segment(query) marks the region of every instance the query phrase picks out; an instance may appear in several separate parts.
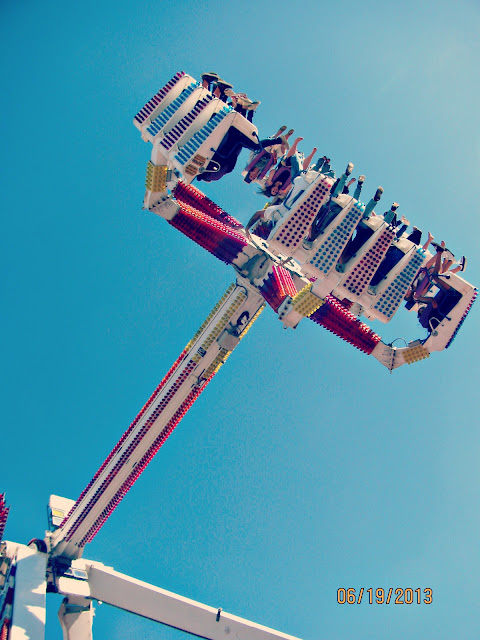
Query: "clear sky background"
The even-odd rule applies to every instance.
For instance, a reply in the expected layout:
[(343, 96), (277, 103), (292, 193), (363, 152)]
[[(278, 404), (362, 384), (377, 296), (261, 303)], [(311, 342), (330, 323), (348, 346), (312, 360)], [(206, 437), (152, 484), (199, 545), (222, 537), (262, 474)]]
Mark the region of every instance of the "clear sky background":
[[(152, 214), (141, 211), (146, 165), (152, 147), (142, 141), (131, 120), (144, 103), (180, 69), (198, 78), (204, 70), (213, 70), (262, 103), (254, 119), (263, 137), (285, 124), (305, 138), (300, 149), (329, 155), (338, 174), (352, 160), (355, 176), (366, 173), (365, 198), (383, 185), (382, 212), (395, 200), (409, 220), (469, 260), (465, 279), (478, 284), (480, 130), (479, 125), (480, 9), (477, 1), (331, 2), (172, 2), (42, 2), (5, 0), (0, 4), (1, 104), (2, 319), (2, 457), (0, 487), (11, 506), (5, 537), (22, 542), (43, 535), (49, 493), (76, 498), (231, 281), (235, 273)], [(450, 349), (390, 374), (380, 364), (307, 320), (287, 332), (268, 308), (84, 554), (148, 582), (307, 640), (466, 639), (478, 638), (479, 512), (480, 485), (478, 399), (478, 309), (474, 307)], [(102, 605), (96, 608), (96, 638), (181, 640), (187, 636)], [(335, 601), (338, 587), (432, 587), (433, 605), (340, 605)], [(239, 171), (204, 189), (208, 195), (244, 223), (266, 201), (240, 179)], [(374, 326), (384, 339), (424, 337), (406, 312), (391, 326)], [(60, 598), (50, 597), (47, 640), (62, 638), (56, 615)]]

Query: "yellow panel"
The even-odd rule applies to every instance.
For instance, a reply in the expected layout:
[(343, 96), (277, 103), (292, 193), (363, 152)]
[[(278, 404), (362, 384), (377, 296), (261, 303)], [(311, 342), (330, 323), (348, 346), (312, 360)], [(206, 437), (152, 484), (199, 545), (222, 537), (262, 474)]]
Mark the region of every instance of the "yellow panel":
[(221, 347), (218, 354), (207, 369), (205, 371), (202, 376), (203, 378), (208, 379), (212, 374), (216, 373), (225, 362), (228, 357), (232, 352), (228, 350)]
[(147, 165), (146, 182), (146, 189), (155, 192), (161, 192), (166, 189), (167, 173), (168, 167), (165, 165), (154, 166), (150, 160)]
[(411, 364), (417, 361), (419, 361), (429, 357), (430, 354), (428, 350), (421, 345), (416, 345), (418, 346), (411, 347), (406, 350), (402, 352), (404, 359), (407, 364)]
[(306, 318), (316, 311), (319, 307), (323, 305), (324, 300), (311, 293), (312, 283), (308, 283), (292, 300), (292, 309)]

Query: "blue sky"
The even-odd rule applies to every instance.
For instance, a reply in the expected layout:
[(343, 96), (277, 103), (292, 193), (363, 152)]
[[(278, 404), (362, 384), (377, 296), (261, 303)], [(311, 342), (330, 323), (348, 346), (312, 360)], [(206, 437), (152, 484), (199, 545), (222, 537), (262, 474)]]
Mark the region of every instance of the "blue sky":
[[(262, 136), (285, 124), (304, 137), (304, 152), (317, 145), (340, 172), (349, 160), (355, 163), (354, 175), (366, 174), (365, 195), (383, 185), (385, 210), (395, 200), (412, 223), (444, 240), (456, 255), (468, 255), (467, 281), (478, 283), (478, 218), (480, 13), (478, 2), (302, 2), (141, 2), (84, 2), (80, 4), (4, 0), (0, 8), (3, 79), (0, 159), (2, 171), (2, 403), (3, 409), (1, 489), (12, 506), (5, 537), (22, 542), (43, 534), (49, 493), (76, 498), (235, 275), (232, 271), (153, 215), (141, 210), (146, 164), (151, 152), (131, 123), (136, 112), (179, 69), (198, 78), (203, 70), (214, 70), (262, 104), (254, 118)], [(294, 331), (286, 331), (267, 309), (84, 554), (135, 577), (305, 639), (470, 639), (478, 633), (477, 577), (480, 570), (479, 550), (478, 309), (474, 308), (450, 349), (390, 375), (380, 364), (306, 320)], [(433, 605), (338, 605), (335, 600), (338, 587), (432, 587)], [(99, 605), (94, 626), (97, 638), (182, 638), (187, 636)], [(208, 195), (244, 223), (265, 202), (235, 173), (204, 189)], [(385, 339), (423, 336), (407, 314), (392, 326), (374, 326)], [(47, 638), (61, 639), (52, 596)]]

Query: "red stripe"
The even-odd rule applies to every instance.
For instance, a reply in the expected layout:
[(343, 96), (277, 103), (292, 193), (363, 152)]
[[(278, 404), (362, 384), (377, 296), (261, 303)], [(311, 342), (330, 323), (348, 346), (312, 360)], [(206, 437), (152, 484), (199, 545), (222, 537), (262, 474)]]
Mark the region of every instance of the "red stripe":
[(139, 413), (122, 436), (114, 448), (110, 453), (92, 479), (86, 488), (85, 488), (67, 516), (65, 517), (60, 526), (64, 526), (73, 514), (84, 497), (105, 468), (137, 424), (146, 411), (150, 406), (160, 391), (170, 378), (178, 367), (186, 355), (187, 351), (185, 349), (180, 355), (162, 380)]
[(233, 262), (242, 250), (248, 243), (243, 235), (231, 227), (219, 221), (212, 218), (208, 215), (193, 207), (180, 202), (181, 209), (169, 223), (201, 246), (221, 260), (229, 264)]
[(170, 420), (128, 477), (103, 511), (80, 542), (78, 546), (82, 547), (92, 541), (95, 536), (145, 469), (182, 419), (198, 397), (213, 377), (213, 373), (202, 387), (198, 387), (192, 390), (185, 400)]
[(220, 221), (229, 226), (238, 229), (243, 228), (242, 224), (202, 193), (199, 189), (192, 185), (187, 185), (180, 181), (175, 188), (173, 193), (178, 202), (187, 204), (215, 219)]
[(148, 431), (175, 395), (178, 390), (182, 385), (196, 366), (194, 362), (190, 361), (170, 390), (158, 404), (155, 410), (123, 453), (108, 474), (77, 518), (65, 537), (66, 542), (71, 540), (75, 532), (92, 509), (115, 477), (123, 467), (125, 463), (139, 444)]
[(378, 335), (373, 332), (367, 325), (359, 321), (351, 312), (344, 308), (340, 302), (333, 296), (329, 295), (322, 306), (310, 316), (310, 319), (317, 323), (336, 335), (365, 353), (370, 354), (381, 339)]

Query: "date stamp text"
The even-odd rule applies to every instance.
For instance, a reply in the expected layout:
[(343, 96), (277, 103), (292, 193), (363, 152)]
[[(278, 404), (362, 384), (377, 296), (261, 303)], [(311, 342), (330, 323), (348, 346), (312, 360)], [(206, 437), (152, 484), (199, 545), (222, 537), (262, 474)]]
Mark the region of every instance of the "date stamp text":
[(407, 604), (432, 604), (433, 600), (433, 590), (430, 588), (385, 588), (366, 588), (363, 587), (359, 589), (351, 588), (341, 588), (337, 589), (337, 604), (361, 604), (362, 602), (370, 604), (398, 604), (402, 605)]

